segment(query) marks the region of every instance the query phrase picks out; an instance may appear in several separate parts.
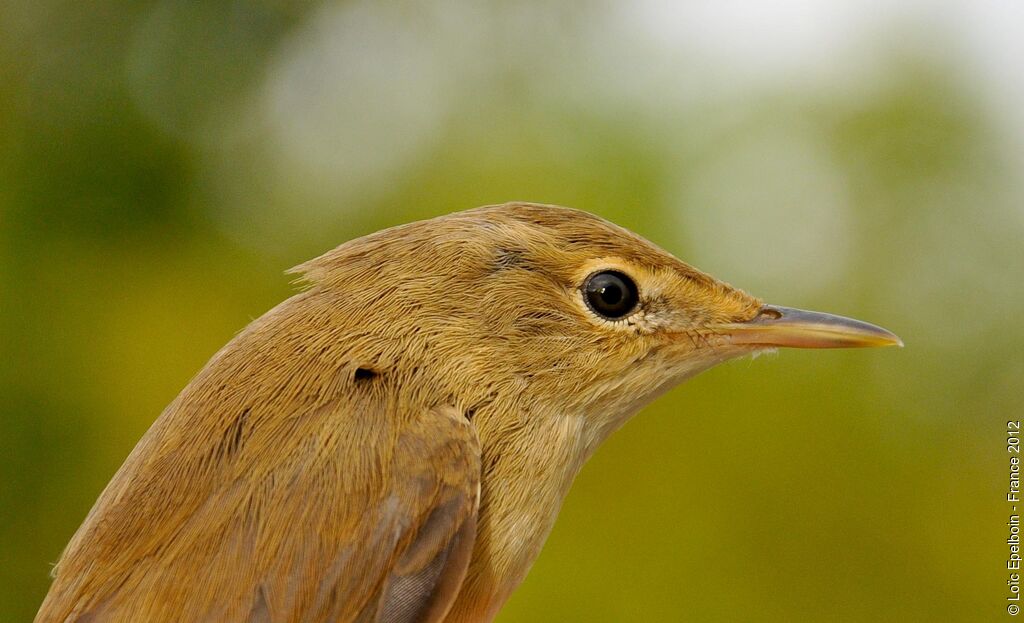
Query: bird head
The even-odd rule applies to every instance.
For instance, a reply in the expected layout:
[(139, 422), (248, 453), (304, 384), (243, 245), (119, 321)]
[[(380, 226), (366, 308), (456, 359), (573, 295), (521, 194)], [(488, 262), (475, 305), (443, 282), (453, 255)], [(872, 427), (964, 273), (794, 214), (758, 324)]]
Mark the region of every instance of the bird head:
[(690, 376), (728, 359), (779, 347), (826, 348), (901, 344), (894, 334), (873, 325), (833, 315), (772, 306), (698, 270), (633, 233), (590, 214), (556, 206), (516, 203), (475, 209), (383, 231), (354, 241), (298, 268), (319, 288), (339, 295), (334, 304), (343, 307), (349, 327), (375, 335), (373, 364), (428, 379), (408, 386), (429, 389), (473, 411), (497, 401), (503, 417), (530, 418), (541, 412), (578, 417), (595, 445), (650, 400)]

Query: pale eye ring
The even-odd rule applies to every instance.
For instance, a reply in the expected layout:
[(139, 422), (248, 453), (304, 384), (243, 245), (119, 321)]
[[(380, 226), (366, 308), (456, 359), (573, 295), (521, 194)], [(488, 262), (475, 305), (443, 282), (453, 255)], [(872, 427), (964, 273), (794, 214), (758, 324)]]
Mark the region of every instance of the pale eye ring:
[(611, 270), (596, 272), (588, 277), (582, 288), (583, 296), (589, 308), (597, 314), (607, 319), (614, 320), (622, 318), (635, 310), (639, 301), (638, 289), (634, 281), (622, 272)]

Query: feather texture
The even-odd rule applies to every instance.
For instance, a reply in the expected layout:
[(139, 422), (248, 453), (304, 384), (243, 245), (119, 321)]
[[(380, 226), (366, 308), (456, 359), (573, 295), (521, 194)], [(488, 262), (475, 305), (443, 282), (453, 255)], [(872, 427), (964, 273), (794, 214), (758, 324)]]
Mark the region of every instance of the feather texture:
[(290, 332), (317, 318), (315, 294), (303, 293), (256, 323), (218, 354), (153, 426), (111, 482), (67, 548), (55, 570), (55, 581), (36, 621), (352, 621), (438, 621), (453, 601), (469, 560), (479, 502), (480, 450), (475, 429), (453, 405), (409, 405), (387, 386), (395, 380), (380, 372), (366, 378), (343, 358), (328, 366), (316, 366), (328, 353), (310, 345), (293, 344), (289, 367), (306, 373), (286, 376), (261, 364), (259, 354), (269, 344), (287, 344)]

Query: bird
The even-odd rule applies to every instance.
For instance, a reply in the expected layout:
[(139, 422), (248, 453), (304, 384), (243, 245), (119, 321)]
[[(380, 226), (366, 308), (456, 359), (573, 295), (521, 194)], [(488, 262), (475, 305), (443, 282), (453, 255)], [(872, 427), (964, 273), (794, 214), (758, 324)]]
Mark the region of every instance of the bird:
[(515, 202), (466, 210), (386, 229), (348, 242), (297, 267), (298, 292), (254, 321), (217, 352), (153, 423), (104, 490), (52, 569), (52, 584), (35, 619), (37, 623), (85, 621), (408, 622), (491, 622), (537, 558), (575, 476), (602, 442), (647, 404), (677, 384), (723, 361), (782, 347), (819, 348), (903, 345), (898, 336), (877, 326), (844, 317), (771, 305), (704, 273), (630, 231), (584, 211), (544, 204)]

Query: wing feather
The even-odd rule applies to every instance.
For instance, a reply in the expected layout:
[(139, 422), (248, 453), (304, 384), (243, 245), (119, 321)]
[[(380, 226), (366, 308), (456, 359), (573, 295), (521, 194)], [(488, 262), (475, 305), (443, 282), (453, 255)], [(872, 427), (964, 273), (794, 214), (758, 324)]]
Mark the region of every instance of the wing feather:
[(154, 426), (119, 471), (63, 554), (37, 621), (380, 621), (389, 623), (441, 620), (454, 600), (469, 562), (479, 501), (480, 451), (474, 428), (454, 407), (409, 409), (382, 398), (387, 392), (376, 392), (361, 400), (331, 400), (285, 417), (250, 405), (219, 430), (204, 429), (174, 404)]

